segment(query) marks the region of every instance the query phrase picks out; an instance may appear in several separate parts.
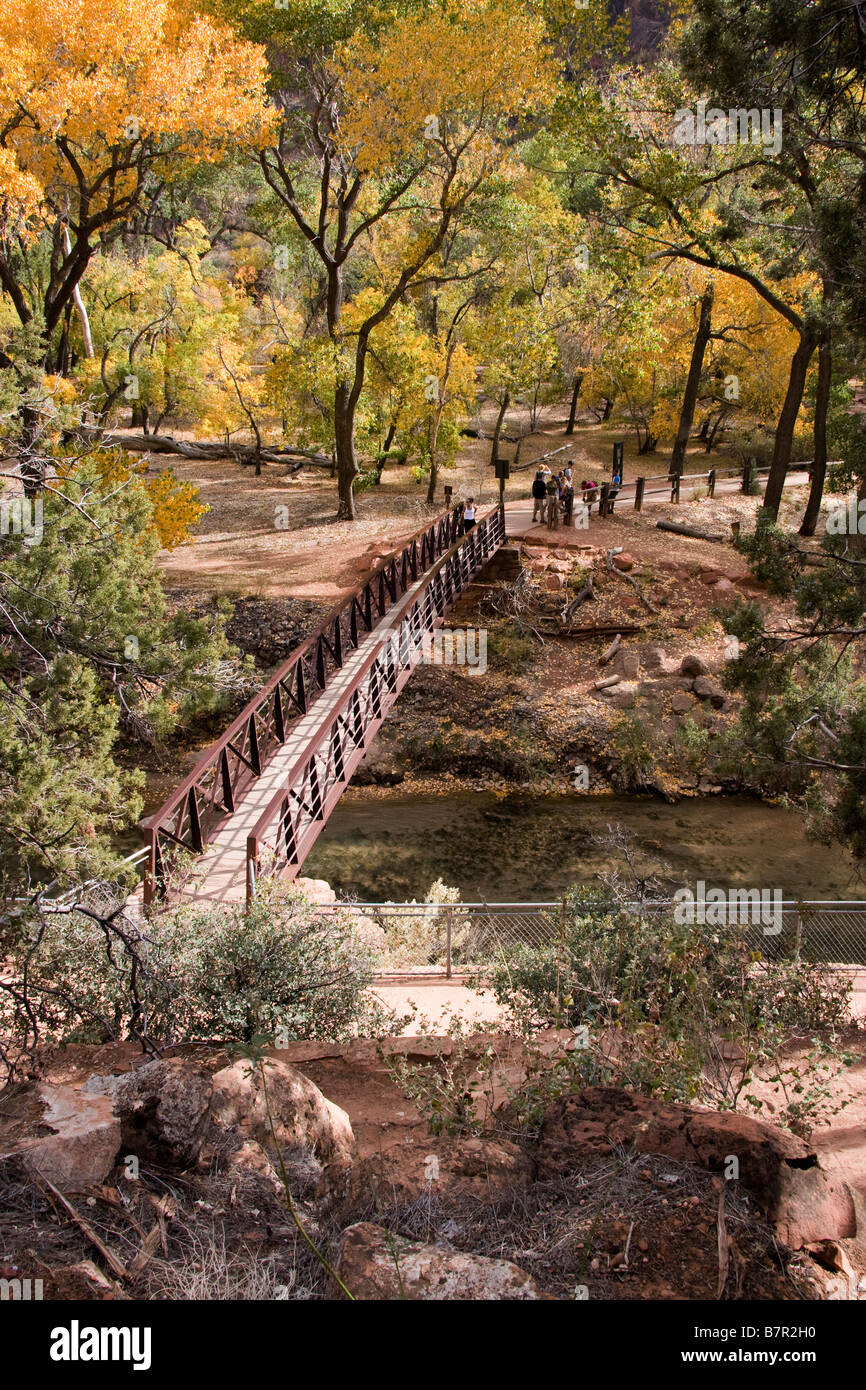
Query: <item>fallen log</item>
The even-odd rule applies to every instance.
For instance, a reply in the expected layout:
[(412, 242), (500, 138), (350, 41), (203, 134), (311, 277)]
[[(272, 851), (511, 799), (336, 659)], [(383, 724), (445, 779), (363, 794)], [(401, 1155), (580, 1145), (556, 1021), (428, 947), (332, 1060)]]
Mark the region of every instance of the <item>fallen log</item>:
[(333, 460), (324, 454), (291, 446), (268, 446), (258, 450), (252, 445), (229, 444), (206, 441), (193, 441), (177, 440), (167, 435), (127, 435), (103, 432), (92, 427), (82, 427), (75, 433), (107, 447), (120, 447), (128, 451), (178, 455), (189, 459), (203, 461), (231, 458), (242, 464), (253, 464), (257, 462), (288, 463), (293, 472), (308, 466), (333, 468)]
[(574, 446), (570, 443), (547, 452), (535, 458), (519, 464), (512, 464), (512, 471), (519, 471), (534, 467), (548, 459), (562, 452), (568, 450)]
[(590, 574), (587, 583), (578, 593), (573, 600), (564, 607), (561, 614), (562, 623), (567, 623), (582, 604), (595, 599), (595, 595), (592, 575)]
[[(493, 439), (493, 433), (472, 427), (463, 427), (460, 431), (461, 436), (483, 440)], [(518, 443), (522, 437), (501, 433), (499, 436), (500, 440), (512, 443)]]
[(708, 532), (695, 527), (691, 527), (678, 523), (659, 521), (655, 524), (658, 529), (687, 537), (715, 542), (724, 542), (730, 538), (722, 534)]
[(612, 643), (599, 658), (599, 664), (603, 666), (609, 662), (620, 648), (622, 640), (622, 634), (618, 632)]
[(612, 675), (596, 682), (593, 687), (596, 690), (600, 690), (610, 688), (620, 683), (621, 679), (621, 675)]
[(616, 634), (629, 635), (641, 634), (645, 629), (641, 626), (634, 626), (619, 624), (602, 624), (578, 627), (572, 626), (556, 626), (551, 623), (538, 625), (537, 631), (546, 636), (554, 636), (571, 639), (604, 637)]
[(614, 556), (621, 552), (622, 547), (614, 549), (609, 549), (607, 553), (607, 567), (608, 571), (631, 586), (636, 594), (640, 602), (647, 610), (656, 615), (658, 614), (658, 609), (645, 598), (637, 582), (633, 577), (617, 568), (614, 563)]

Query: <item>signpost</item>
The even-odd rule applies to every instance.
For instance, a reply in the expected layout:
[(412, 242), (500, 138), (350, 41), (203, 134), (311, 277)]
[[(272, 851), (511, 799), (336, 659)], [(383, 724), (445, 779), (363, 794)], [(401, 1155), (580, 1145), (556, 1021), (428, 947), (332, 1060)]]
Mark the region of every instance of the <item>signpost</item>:
[(510, 460), (497, 456), (495, 460), (495, 475), (499, 482), (500, 497), (499, 501), (500, 509), (504, 508), (505, 481), (510, 475)]

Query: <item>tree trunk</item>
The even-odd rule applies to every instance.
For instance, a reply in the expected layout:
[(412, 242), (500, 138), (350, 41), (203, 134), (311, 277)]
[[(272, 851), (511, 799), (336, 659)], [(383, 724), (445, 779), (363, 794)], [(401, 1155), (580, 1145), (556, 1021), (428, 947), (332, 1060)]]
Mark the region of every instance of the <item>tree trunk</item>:
[[(77, 281), (72, 291), (74, 305), (80, 321), (85, 357), (92, 358), (94, 354), (89, 316), (81, 295), (80, 285)], [(67, 256), (72, 254), (72, 246), (68, 226), (64, 224), (64, 244)]]
[(354, 493), (354, 481), (360, 470), (358, 465), (354, 442), (354, 427), (355, 407), (352, 401), (349, 383), (344, 381), (339, 384), (335, 393), (335, 452), (338, 487), (338, 520), (354, 520), (356, 516)]
[(25, 497), (32, 498), (39, 496), (45, 481), (46, 460), (38, 446), (40, 428), (39, 413), (35, 407), (26, 404), (20, 407), (21, 433), (17, 452)]
[(575, 426), (578, 403), (584, 375), (582, 372), (575, 373), (568, 421), (565, 432), (567, 436), (573, 435)]
[(495, 463), (498, 456), (498, 448), (505, 414), (510, 402), (510, 393), (506, 391), (500, 403), (500, 408), (492, 438), (491, 463)]
[(700, 301), (699, 323), (693, 346), (678, 428), (670, 463), (670, 476), (681, 475), (683, 471), (687, 447), (695, 413), (705, 353), (711, 332), (714, 295), (714, 284), (708, 283)]
[(606, 422), (609, 418), (612, 411), (613, 401), (609, 398), (605, 398), (605, 404), (602, 416), (602, 422)]
[(788, 385), (775, 436), (773, 456), (763, 501), (763, 521), (777, 521), (786, 477), (790, 465), (795, 427), (804, 392), (809, 365), (815, 349), (817, 335), (814, 327), (808, 323), (801, 328), (799, 343), (792, 359)]
[(719, 410), (713, 425), (706, 437), (706, 446), (705, 451), (708, 455), (712, 450), (714, 446), (717, 434), (728, 416), (728, 412), (723, 408)]
[(819, 344), (818, 371), (814, 426), (814, 458), (810, 493), (799, 534), (805, 536), (814, 536), (816, 529), (822, 502), (827, 466), (827, 449), (826, 424), (832, 377), (832, 347), (829, 328), (824, 333)]

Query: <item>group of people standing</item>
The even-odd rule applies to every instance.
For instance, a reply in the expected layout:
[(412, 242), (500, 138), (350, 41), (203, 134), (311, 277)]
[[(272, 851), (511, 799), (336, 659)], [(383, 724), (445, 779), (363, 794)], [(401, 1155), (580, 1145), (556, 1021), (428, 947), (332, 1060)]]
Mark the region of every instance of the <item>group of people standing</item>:
[[(574, 524), (574, 506), (575, 496), (572, 466), (567, 465), (555, 475), (546, 464), (537, 470), (532, 486), (533, 512), (532, 522), (547, 523), (549, 529), (557, 529), (560, 524), (569, 527)], [(595, 481), (582, 480), (580, 487), (582, 513), (587, 516), (600, 494), (599, 484)]]

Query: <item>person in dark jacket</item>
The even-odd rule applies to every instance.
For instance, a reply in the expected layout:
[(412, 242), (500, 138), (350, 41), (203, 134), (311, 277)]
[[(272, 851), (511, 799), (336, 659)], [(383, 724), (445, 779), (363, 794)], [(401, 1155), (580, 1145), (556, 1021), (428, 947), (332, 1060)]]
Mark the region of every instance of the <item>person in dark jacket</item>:
[(567, 527), (572, 527), (574, 499), (574, 491), (571, 479), (566, 476), (564, 479), (564, 483), (561, 494), (561, 498), (564, 508), (564, 525)]
[(532, 522), (539, 520), (543, 524), (545, 520), (546, 498), (546, 486), (543, 472), (539, 469), (536, 474), (532, 484), (533, 512)]

